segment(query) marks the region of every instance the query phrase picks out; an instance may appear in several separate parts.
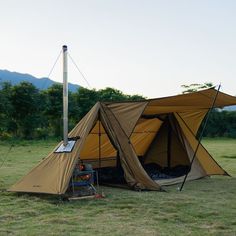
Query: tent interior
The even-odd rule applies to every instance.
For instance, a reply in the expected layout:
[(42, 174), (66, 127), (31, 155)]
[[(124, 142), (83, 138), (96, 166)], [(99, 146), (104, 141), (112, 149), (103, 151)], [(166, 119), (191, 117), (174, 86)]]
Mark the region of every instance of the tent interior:
[[(130, 137), (130, 141), (140, 162), (141, 165), (146, 172), (153, 180), (168, 179), (183, 176), (189, 171), (190, 163), (190, 159), (184, 145), (182, 132), (173, 113), (168, 114), (154, 115), (144, 115), (140, 117)], [(90, 163), (93, 167), (93, 168), (98, 170), (99, 176), (99, 182), (103, 184), (124, 184), (125, 182), (124, 173), (120, 161), (119, 154), (108, 135), (101, 121), (97, 120), (94, 126), (87, 137), (84, 146), (81, 151), (80, 156), (80, 161), (85, 164)]]

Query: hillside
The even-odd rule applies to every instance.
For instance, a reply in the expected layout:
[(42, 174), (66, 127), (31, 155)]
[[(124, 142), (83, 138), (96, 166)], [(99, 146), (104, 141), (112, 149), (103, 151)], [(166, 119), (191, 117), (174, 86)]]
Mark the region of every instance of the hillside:
[[(25, 74), (16, 72), (11, 72), (7, 70), (0, 70), (0, 83), (8, 81), (9, 82), (13, 85), (19, 84), (20, 82), (25, 81), (32, 83), (34, 86), (40, 90), (42, 90), (46, 89), (51, 86), (55, 83), (59, 83), (47, 78), (37, 78), (29, 74)], [(74, 84), (68, 83), (68, 87), (69, 91), (74, 92), (78, 91), (76, 90), (81, 86)]]

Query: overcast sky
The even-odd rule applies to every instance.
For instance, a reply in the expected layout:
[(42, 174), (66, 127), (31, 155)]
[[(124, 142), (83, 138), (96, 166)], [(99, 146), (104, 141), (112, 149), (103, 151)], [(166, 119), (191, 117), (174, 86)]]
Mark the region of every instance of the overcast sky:
[[(222, 83), (222, 91), (236, 95), (236, 0), (222, 0), (109, 0), (0, 0), (0, 68), (23, 73), (28, 73), (40, 78), (48, 75), (63, 44), (67, 44), (70, 54), (86, 77), (92, 87), (98, 89), (108, 87), (112, 87), (129, 94), (140, 94), (149, 98), (173, 95), (182, 91), (180, 85), (185, 84), (211, 82), (215, 84)], [(86, 87), (85, 81), (69, 60), (69, 81)], [(50, 78), (57, 81), (62, 81), (60, 60)]]

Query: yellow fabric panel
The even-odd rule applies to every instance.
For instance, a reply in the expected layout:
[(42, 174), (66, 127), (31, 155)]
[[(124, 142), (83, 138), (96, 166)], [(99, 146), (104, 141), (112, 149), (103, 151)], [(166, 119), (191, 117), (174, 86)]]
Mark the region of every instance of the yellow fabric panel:
[(182, 112), (178, 112), (179, 115), (184, 121), (194, 134), (196, 135), (199, 128), (204, 118), (208, 111), (208, 109), (201, 109), (203, 110), (199, 110), (195, 111), (196, 110)]
[[(80, 158), (81, 160), (90, 159), (99, 159), (99, 121), (97, 121), (96, 124), (92, 130), (87, 137), (84, 145), (82, 149), (80, 154)], [(105, 131), (103, 125), (102, 127), (102, 123), (100, 126), (101, 132), (100, 140), (101, 144), (100, 148), (101, 152), (101, 158), (114, 157), (116, 157), (117, 153), (115, 149), (111, 143)]]
[[(81, 160), (90, 159), (98, 159), (99, 157), (99, 136), (96, 134), (89, 134), (82, 149), (80, 154), (80, 158)], [(101, 153), (101, 158), (114, 157), (116, 156), (116, 151), (110, 141), (107, 135), (106, 134), (102, 134), (100, 137), (101, 147), (100, 145)]]
[[(223, 168), (220, 167), (217, 163), (210, 155), (202, 145), (200, 145), (198, 150), (197, 152), (197, 156), (199, 161), (208, 175), (222, 175), (226, 174), (226, 173)], [(208, 155), (208, 158), (205, 158), (203, 157), (207, 155)]]
[[(193, 93), (179, 95), (156, 99), (149, 100), (149, 102), (144, 111), (143, 115), (159, 114), (177, 112), (181, 112), (185, 111), (209, 109), (211, 107), (217, 92), (215, 89), (211, 88), (212, 89), (208, 89)], [(219, 92), (214, 107), (222, 107), (236, 104), (236, 97), (230, 96), (230, 95)]]
[[(201, 144), (200, 143), (198, 150), (196, 154), (196, 157), (199, 162), (204, 170), (207, 174), (208, 175), (212, 175), (217, 174), (221, 175), (226, 173), (225, 172), (214, 160), (211, 156)], [(180, 126), (186, 139), (188, 140), (190, 147), (191, 145), (192, 150), (196, 150), (197, 144), (198, 146), (198, 141), (189, 129), (184, 123), (182, 119), (180, 118), (178, 114), (175, 114), (176, 119), (177, 119)]]
[(145, 164), (151, 163), (155, 163), (161, 165), (159, 166), (165, 167), (167, 162), (167, 133), (163, 126), (161, 128), (158, 134), (153, 141), (147, 152), (145, 156)]
[(171, 143), (172, 147), (171, 148), (171, 167), (173, 167), (179, 165), (189, 165), (190, 163), (189, 158), (183, 146), (173, 131), (172, 133), (172, 138)]
[(157, 132), (162, 124), (164, 122), (156, 118), (152, 118), (154, 119), (140, 119), (137, 124), (133, 132), (133, 133), (152, 132)]
[(131, 142), (133, 145), (135, 152), (138, 156), (143, 156), (153, 140), (156, 134), (154, 133), (147, 133), (137, 134), (133, 133), (131, 138)]
[[(100, 133), (105, 134), (106, 132), (102, 124), (102, 121), (101, 124), (98, 119), (96, 122), (96, 123), (90, 133), (95, 134), (99, 135), (97, 134), (99, 134), (99, 129), (100, 129)], [(99, 125), (99, 122), (100, 123), (100, 128)]]
[[(193, 93), (184, 94), (173, 96), (150, 100), (148, 106), (160, 106), (160, 107), (164, 106), (173, 107), (188, 107), (193, 109), (194, 108), (198, 109), (199, 108), (209, 108), (211, 107), (215, 97), (218, 91), (212, 88)], [(236, 97), (225, 94), (221, 92), (219, 92), (217, 96), (217, 99), (215, 103), (215, 107), (221, 107), (236, 104)]]
[(131, 138), (131, 142), (134, 148), (137, 155), (139, 156), (143, 156), (146, 152), (151, 143), (156, 135), (163, 122), (161, 120), (157, 119), (153, 119), (143, 120), (143, 119), (139, 121), (137, 126), (135, 128), (133, 133), (132, 134)]
[[(168, 159), (167, 161), (168, 155), (168, 124), (164, 123), (158, 133), (157, 136), (151, 145), (145, 157), (145, 163), (156, 163), (163, 167), (167, 167), (168, 165)], [(171, 155), (170, 161), (171, 167), (173, 167), (179, 165), (189, 165), (190, 163), (189, 159), (185, 150), (183, 146), (177, 137), (174, 131), (172, 130), (171, 134), (171, 138), (170, 157)]]
[(119, 124), (129, 138), (137, 122), (140, 117), (140, 115), (143, 111), (145, 107), (147, 104), (146, 100), (145, 102), (133, 102), (115, 103), (107, 105), (107, 106), (116, 118)]
[[(149, 115), (164, 114), (175, 112), (188, 111), (192, 111), (193, 109), (193, 107), (179, 106), (162, 106), (156, 105), (158, 106), (147, 105), (143, 114), (145, 115)], [(201, 109), (203, 108), (198, 108)]]

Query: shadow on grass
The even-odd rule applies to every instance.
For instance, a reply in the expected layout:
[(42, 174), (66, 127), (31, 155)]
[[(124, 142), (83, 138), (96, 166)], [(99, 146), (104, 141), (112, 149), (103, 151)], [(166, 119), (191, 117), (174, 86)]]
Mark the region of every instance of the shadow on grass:
[(235, 155), (231, 156), (230, 156), (225, 155), (221, 157), (223, 158), (232, 159), (236, 159), (236, 156)]

